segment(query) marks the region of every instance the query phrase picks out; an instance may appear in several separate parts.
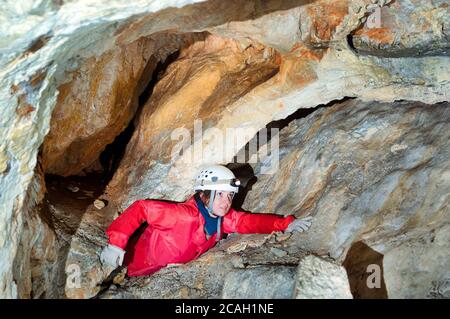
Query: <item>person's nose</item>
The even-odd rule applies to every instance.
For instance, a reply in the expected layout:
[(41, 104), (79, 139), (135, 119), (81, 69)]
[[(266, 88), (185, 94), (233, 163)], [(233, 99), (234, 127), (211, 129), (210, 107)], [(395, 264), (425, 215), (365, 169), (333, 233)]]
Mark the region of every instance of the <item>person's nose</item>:
[(225, 201), (229, 204), (231, 204), (233, 198), (232, 194), (227, 194), (226, 198), (225, 196)]
[(231, 204), (232, 200), (232, 199), (228, 194), (227, 196), (223, 196), (220, 201), (221, 205), (223, 206), (227, 206)]

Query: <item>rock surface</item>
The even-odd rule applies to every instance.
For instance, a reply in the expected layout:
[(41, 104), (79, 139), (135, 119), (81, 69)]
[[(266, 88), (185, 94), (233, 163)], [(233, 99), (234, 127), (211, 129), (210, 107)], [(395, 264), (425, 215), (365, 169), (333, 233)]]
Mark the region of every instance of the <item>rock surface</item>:
[[(224, 266), (222, 271), (217, 270), (223, 265), (242, 266), (249, 262), (260, 264), (274, 258), (287, 262), (287, 257), (272, 252), (279, 250), (297, 254), (298, 258), (290, 261), (288, 265), (297, 265), (305, 251), (311, 251), (323, 256), (330, 255), (341, 263), (354, 242), (362, 241), (389, 258), (380, 264), (384, 269), (383, 285), (398, 285), (399, 275), (395, 270), (398, 266), (393, 266), (389, 256), (393, 255), (411, 240), (415, 240), (439, 228), (448, 221), (448, 182), (445, 176), (448, 171), (448, 131), (449, 103), (430, 105), (414, 102), (379, 103), (348, 100), (332, 106), (319, 109), (305, 118), (294, 121), (280, 132), (280, 167), (275, 175), (260, 175), (258, 164), (255, 169), (258, 180), (248, 193), (244, 204), (248, 210), (314, 216), (312, 228), (306, 233), (293, 235), (284, 239), (286, 247), (273, 245), (277, 240), (239, 241), (239, 236), (228, 244), (209, 252), (204, 258), (180, 267), (177, 273), (196, 278), (205, 278), (205, 267), (219, 277), (226, 274), (230, 268)], [(423, 295), (420, 289), (429, 291), (433, 281), (442, 296), (445, 292), (445, 284), (448, 277), (447, 269), (432, 263), (418, 269), (428, 269), (425, 278), (418, 275), (419, 270), (406, 272), (405, 278), (417, 278), (404, 283), (402, 287), (388, 289), (387, 298), (418, 297)], [(132, 279), (123, 286), (104, 295), (154, 297), (158, 294), (143, 287), (154, 287), (169, 286), (174, 270), (163, 270), (147, 279)], [(268, 245), (263, 258), (253, 255), (245, 262), (236, 260), (231, 254), (249, 253), (252, 248)], [(443, 264), (450, 259), (443, 239), (439, 239), (435, 245)], [(190, 297), (217, 296), (220, 286), (208, 295), (207, 283), (203, 282), (204, 290), (185, 294)], [(403, 247), (405, 259), (395, 260), (406, 268), (409, 262), (415, 263), (407, 249)], [(419, 285), (407, 295), (399, 291), (412, 285), (417, 280), (424, 280), (428, 285)], [(330, 297), (326, 287), (317, 294)], [(352, 263), (367, 257), (356, 254)], [(349, 296), (349, 290), (347, 286), (344, 291), (339, 297)], [(252, 276), (238, 272), (230, 281), (236, 280), (235, 276)], [(361, 297), (369, 296), (357, 290), (354, 294)], [(433, 207), (423, 210), (425, 203), (433, 203)], [(174, 291), (163, 296), (168, 297), (176, 296)], [(298, 297), (313, 295), (299, 292)], [(234, 290), (227, 288), (227, 294), (231, 295)], [(391, 112), (393, 106), (397, 112)], [(387, 297), (381, 293), (378, 297)]]
[(447, 223), (442, 226), (419, 237), (419, 236), (409, 240), (394, 248), (385, 254), (383, 265), (385, 275), (384, 276), (388, 295), (397, 298), (450, 298), (450, 261), (449, 257), (450, 245), (450, 225)]
[(57, 241), (57, 236), (53, 227), (39, 209), (39, 203), (43, 201), (46, 188), (42, 168), (38, 167), (27, 192), (24, 204), (24, 228), (21, 234), (18, 252), (14, 260), (13, 275), (14, 279), (17, 284), (17, 294), (19, 298), (51, 298), (58, 297), (55, 273), (60, 262), (58, 253), (60, 248)]
[(304, 258), (300, 261), (297, 272), (295, 291), (295, 298), (300, 299), (351, 299), (353, 298), (351, 293), (347, 275), (345, 268), (339, 265), (336, 265), (311, 255)]
[(221, 297), (228, 299), (232, 298), (239, 299), (287, 299), (292, 297), (292, 292), (294, 288), (295, 268), (293, 267), (274, 267), (258, 267), (253, 269), (232, 271), (224, 277), (224, 285)]
[[(448, 56), (419, 57), (398, 57), (394, 54), (378, 57), (370, 54), (358, 55), (348, 43), (348, 36), (361, 25), (360, 21), (368, 11), (365, 2), (329, 1), (318, 1), (304, 6), (262, 16), (253, 21), (249, 32), (249, 22), (236, 21), (228, 25), (207, 29), (239, 40), (235, 45), (244, 48), (259, 48), (245, 51), (246, 58), (239, 61), (239, 51), (230, 52), (216, 51), (216, 55), (234, 54), (235, 69), (245, 61), (249, 68), (254, 67), (261, 55), (273, 57), (273, 74), (268, 72), (271, 76), (247, 79), (250, 83), (222, 73), (215, 78), (209, 73), (193, 73), (190, 69), (183, 68), (183, 59), (174, 63), (168, 73), (177, 75), (167, 76), (158, 83), (150, 100), (144, 107), (136, 130), (118, 170), (107, 190), (113, 200), (123, 209), (134, 201), (142, 197), (161, 198), (181, 201), (189, 195), (192, 178), (201, 165), (214, 162), (228, 163), (233, 161), (237, 149), (241, 149), (257, 132), (271, 122), (285, 118), (300, 108), (308, 108), (346, 97), (357, 97), (363, 100), (373, 100), (389, 102), (401, 99), (422, 101), (430, 104), (448, 100)], [(176, 157), (176, 142), (179, 136), (159, 138), (153, 127), (159, 127), (188, 130), (189, 138), (183, 154)], [(193, 94), (188, 87), (179, 85), (181, 77), (194, 84), (194, 74), (196, 83), (209, 82), (204, 91)], [(234, 142), (226, 142), (228, 129), (247, 130)], [(267, 49), (250, 42), (250, 31), (262, 45), (275, 47), (278, 52), (267, 54)], [(202, 136), (194, 134), (193, 116), (203, 121)], [(194, 46), (186, 51), (194, 51), (200, 61), (197, 68), (204, 70), (202, 64), (207, 62), (202, 57), (209, 49), (197, 53)], [(273, 34), (281, 34), (281, 30), (271, 26), (283, 24), (283, 35), (274, 40)], [(173, 110), (183, 108), (180, 104), (185, 105), (181, 114), (176, 116)], [(426, 46), (425, 40), (418, 39), (415, 43)], [(217, 145), (223, 145), (222, 153), (218, 152)], [(441, 22), (441, 14), (435, 17)], [(328, 15), (330, 21), (323, 21)], [(199, 111), (208, 109), (211, 113)], [(432, 5), (427, 2), (424, 7)], [(255, 74), (255, 70), (249, 72)]]
[(202, 38), (201, 34), (192, 34), (182, 35), (169, 33), (141, 38), (130, 44), (116, 47), (100, 56), (90, 58), (82, 62), (76, 63), (78, 67), (68, 76), (72, 80), (58, 86), (59, 93), (50, 125), (50, 131), (45, 139), (43, 147), (43, 166), (46, 173), (57, 174), (65, 176), (76, 174), (93, 163), (108, 144), (112, 143), (117, 135), (125, 129), (134, 116), (138, 107), (139, 96), (143, 93), (157, 65), (164, 62), (168, 56), (187, 44), (194, 42), (196, 38)]
[(353, 45), (358, 52), (378, 55), (381, 56), (415, 56), (438, 55), (448, 55), (450, 51), (450, 38), (448, 18), (449, 14), (449, 4), (446, 0), (434, 1), (402, 0), (404, 1), (394, 1), (388, 6), (384, 6), (377, 12), (373, 12), (373, 16), (377, 15), (376, 20), (370, 27), (367, 23), (355, 31), (351, 39)]
[(273, 211), (300, 216), (313, 216), (314, 222), (307, 239), (297, 242), (304, 249), (330, 255), (336, 259), (343, 260), (352, 243), (361, 240), (383, 253), (409, 237), (425, 233), (442, 225), (449, 218), (448, 197), (450, 185), (447, 178), (449, 170), (449, 107), (448, 102), (434, 105), (410, 102), (383, 103), (365, 102), (358, 100), (349, 100), (330, 107), (321, 108), (306, 118), (295, 121), (281, 131), (279, 139), (280, 168), (273, 174), (260, 175), (262, 163), (255, 164), (254, 170), (258, 180), (248, 193), (244, 203), (244, 208), (251, 211)]
[[(431, 268), (439, 263), (420, 266), (420, 260), (412, 253), (415, 242), (424, 242), (420, 238), (430, 236), (448, 222), (450, 215), (448, 203), (450, 185), (448, 181), (449, 165), (448, 159), (449, 141), (449, 103), (430, 105), (408, 102), (399, 102), (392, 104), (366, 103), (356, 100), (350, 100), (331, 107), (319, 109), (310, 116), (293, 122), (280, 132), (280, 164), (278, 172), (271, 175), (260, 175), (261, 164), (254, 167), (259, 181), (253, 185), (244, 202), (244, 208), (253, 211), (276, 211), (299, 216), (313, 216), (313, 225), (305, 238), (298, 239), (297, 244), (305, 250), (332, 257), (342, 261), (353, 243), (360, 241), (389, 258), (384, 260), (384, 271), (392, 272), (384, 278), (389, 297), (400, 298), (411, 297), (422, 298), (430, 288), (431, 282), (442, 283), (449, 279), (446, 267)], [(429, 247), (441, 260), (440, 265), (447, 263), (450, 257), (447, 249), (442, 246), (442, 239)], [(410, 269), (404, 272), (404, 281), (399, 273), (400, 269)], [(426, 251), (425, 245), (422, 249), (418, 243), (417, 251)], [(417, 264), (417, 268), (407, 268), (410, 263)], [(417, 280), (424, 282), (416, 285), (412, 284)], [(392, 112), (393, 105), (397, 112)], [(422, 270), (420, 277), (418, 268)]]
[[(151, 276), (127, 278), (120, 283), (112, 284), (103, 291), (98, 294), (98, 298), (220, 298), (226, 295), (231, 297), (241, 293), (251, 298), (268, 298), (284, 296), (290, 299), (293, 294), (295, 271), (298, 261), (306, 255), (286, 240), (289, 239), (281, 233), (274, 233), (270, 235), (231, 235), (220, 243), (220, 245), (207, 252), (198, 259), (187, 264), (164, 268)], [(259, 274), (272, 279), (277, 278), (277, 283), (270, 287), (267, 282), (252, 282), (250, 279)], [(250, 288), (244, 292), (239, 292), (236, 281), (237, 277), (246, 279)], [(281, 258), (271, 254), (270, 249), (274, 247), (280, 249), (281, 246), (287, 253), (286, 257)], [(234, 274), (227, 277), (230, 272)]]

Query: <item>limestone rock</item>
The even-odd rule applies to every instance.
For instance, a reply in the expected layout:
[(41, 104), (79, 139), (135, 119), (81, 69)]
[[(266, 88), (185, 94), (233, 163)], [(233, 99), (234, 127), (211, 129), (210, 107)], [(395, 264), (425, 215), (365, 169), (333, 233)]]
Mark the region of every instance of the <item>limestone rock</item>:
[(306, 257), (301, 260), (298, 266), (296, 283), (295, 288), (295, 298), (302, 299), (352, 299), (352, 297), (346, 271), (343, 267), (332, 263), (311, 255)]
[(97, 208), (99, 210), (105, 207), (105, 202), (101, 200), (97, 200), (99, 199), (95, 200), (93, 204), (95, 208)]
[[(192, 179), (199, 167), (208, 163), (228, 163), (233, 161), (236, 151), (240, 149), (261, 129), (271, 122), (285, 118), (300, 108), (308, 108), (348, 96), (357, 97), (364, 101), (373, 100), (389, 102), (401, 99), (434, 103), (448, 100), (448, 57), (436, 56), (420, 58), (360, 55), (347, 43), (347, 36), (362, 24), (361, 20), (369, 10), (369, 2), (319, 1), (275, 14), (259, 17), (252, 28), (259, 29), (255, 36), (260, 43), (251, 40), (245, 30), (249, 23), (237, 21), (232, 24), (207, 29), (220, 35), (211, 36), (182, 51), (178, 60), (171, 65), (166, 76), (155, 87), (153, 96), (144, 107), (143, 112), (122, 163), (107, 190), (113, 200), (123, 209), (139, 198), (147, 197), (182, 201), (189, 195)], [(224, 63), (225, 68), (216, 68), (214, 72), (207, 71), (200, 62), (193, 62), (194, 73), (186, 67), (189, 63), (184, 57), (192, 57), (193, 61), (203, 61), (206, 54), (214, 57), (214, 61), (230, 61)], [(276, 25), (285, 22), (287, 26), (284, 32), (289, 32), (277, 42), (270, 36), (265, 37), (264, 25)], [(230, 130), (241, 129), (240, 138), (233, 142), (226, 139)], [(184, 81), (205, 88), (200, 92), (193, 92), (192, 86), (179, 84)], [(245, 81), (236, 77), (238, 69), (247, 73)], [(197, 131), (203, 134), (195, 134), (194, 118), (202, 121), (202, 126), (197, 126)], [(234, 42), (222, 37), (236, 33)], [(220, 43), (229, 43), (230, 49), (224, 51)], [(280, 51), (274, 51), (268, 45), (272, 45)], [(298, 23), (297, 28), (293, 27), (294, 20)], [(329, 20), (323, 21), (329, 13)], [(222, 145), (220, 153), (217, 145)], [(145, 155), (137, 155), (145, 150)], [(433, 5), (427, 2), (424, 7)], [(402, 34), (409, 35), (405, 29)]]
[[(262, 15), (266, 12), (292, 8), (297, 4), (289, 2), (270, 1), (258, 7), (241, 0), (229, 1), (202, 1), (178, 0), (156, 3), (152, 0), (140, 0), (131, 6), (127, 1), (118, 0), (113, 2), (105, 0), (91, 2), (73, 0), (61, 2), (24, 0), (18, 5), (13, 1), (4, 1), (0, 15), (0, 70), (0, 97), (2, 113), (0, 120), (0, 220), (0, 254), (2, 262), (0, 266), (0, 296), (11, 298), (17, 296), (17, 289), (12, 276), (13, 263), (23, 228), (23, 202), (37, 162), (37, 154), (49, 130), (53, 111), (58, 100), (59, 88), (73, 105), (92, 110), (93, 104), (84, 98), (98, 99), (82, 89), (78, 99), (63, 89), (71, 88), (70, 81), (81, 83), (85, 89), (95, 82), (96, 74), (89, 66), (86, 70), (88, 78), (92, 79), (91, 83), (83, 83), (79, 68), (100, 61), (114, 65), (114, 61), (127, 62), (126, 56), (115, 50), (119, 45), (124, 49), (128, 43), (135, 48), (146, 36), (163, 31), (195, 32), (213, 25), (219, 25), (234, 20), (240, 20)], [(69, 158), (59, 152), (57, 146), (46, 144), (56, 151), (64, 166), (52, 161), (62, 175), (67, 175), (76, 172), (81, 168), (110, 141), (88, 138), (86, 127), (91, 128), (103, 137), (112, 138), (101, 119), (94, 119), (96, 126), (91, 123), (73, 123), (75, 117), (93, 120), (86, 114), (77, 114), (73, 109), (67, 112), (59, 112), (62, 117), (71, 114), (72, 123), (66, 123), (76, 130), (66, 130), (53, 121), (53, 128), (57, 127), (71, 136), (78, 128), (83, 133), (80, 137), (95, 144), (90, 146), (78, 143), (69, 136), (56, 135), (55, 141), (65, 140), (65, 149), (71, 151)], [(103, 105), (106, 112), (101, 113), (108, 122), (108, 112), (112, 108), (129, 103), (126, 97), (134, 97), (133, 93), (116, 88), (124, 94), (106, 94), (112, 105)], [(122, 109), (126, 114), (109, 113), (117, 122), (111, 123), (114, 131), (119, 132), (123, 127), (125, 118), (130, 116), (131, 109)], [(98, 78), (118, 84), (107, 73), (98, 74)], [(77, 155), (74, 145), (78, 145), (83, 151), (82, 157)], [(116, 66), (124, 69), (129, 76), (130, 66)], [(83, 159), (83, 163), (73, 163), (74, 159)], [(124, 98), (122, 101), (114, 101), (114, 97)], [(97, 65), (101, 70), (106, 71), (101, 65)], [(104, 87), (102, 83), (98, 83), (100, 88)], [(67, 165), (68, 158), (73, 160)]]
[(107, 244), (107, 238), (104, 231), (114, 218), (118, 216), (114, 214), (114, 208), (111, 204), (100, 210), (92, 204), (87, 207), (84, 213), (84, 217), (80, 222), (71, 240), (66, 259), (66, 270), (69, 265), (73, 268), (79, 270), (78, 280), (73, 284), (67, 282), (64, 287), (64, 295), (69, 298), (80, 299), (93, 298), (101, 289), (101, 283), (108, 278), (114, 269), (108, 266), (103, 266), (100, 261), (100, 255), (102, 250)]
[(384, 275), (388, 296), (390, 298), (404, 299), (405, 298), (450, 298), (450, 260), (449, 256), (450, 246), (450, 226), (448, 223), (422, 236), (411, 239), (394, 248), (386, 253), (383, 261)]
[(448, 18), (449, 12), (448, 2), (444, 0), (434, 1), (400, 0), (402, 1), (393, 1), (388, 5), (382, 7), (377, 11), (373, 10), (372, 14), (374, 21), (370, 25), (366, 24), (354, 32), (351, 38), (352, 44), (358, 52), (383, 56), (414, 56), (437, 55), (448, 55), (450, 47), (450, 39)]
[(93, 57), (78, 63), (78, 67), (67, 76), (70, 80), (58, 87), (59, 95), (52, 116), (49, 133), (45, 139), (43, 147), (43, 164), (45, 172), (66, 176), (76, 174), (93, 163), (108, 144), (112, 143), (115, 137), (125, 129), (137, 110), (139, 96), (144, 90), (158, 62), (164, 62), (169, 54), (203, 36), (192, 34), (185, 35), (168, 34), (166, 35), (145, 37), (125, 46), (119, 47), (105, 53), (98, 57)]
[(27, 192), (24, 209), (24, 228), (20, 238), (20, 243), (17, 249), (18, 251), (14, 260), (13, 275), (17, 285), (17, 297), (23, 299), (36, 298), (51, 298), (58, 297), (57, 292), (57, 283), (55, 273), (60, 262), (58, 254), (59, 248), (56, 233), (49, 222), (44, 215), (40, 212), (38, 203), (42, 201), (45, 193), (45, 184), (42, 170), (38, 167)]
[(275, 248), (271, 248), (271, 252), (278, 257), (283, 257), (287, 255), (287, 252), (281, 249), (277, 248), (273, 247)]
[[(190, 146), (197, 137), (195, 121), (199, 121), (199, 126), (213, 129), (217, 122), (230, 113), (228, 105), (240, 98), (275, 74), (279, 66), (278, 55), (275, 51), (257, 43), (246, 46), (239, 42), (211, 35), (203, 41), (198, 41), (190, 47), (181, 51), (178, 59), (168, 68), (166, 76), (161, 79), (156, 86), (152, 96), (142, 111), (136, 130), (130, 141), (128, 150), (107, 190), (112, 200), (122, 206), (124, 201), (129, 204), (132, 200), (145, 195), (153, 198), (164, 197), (180, 200), (185, 199), (174, 194), (169, 196), (167, 187), (175, 190), (180, 183), (187, 183), (187, 176), (203, 161), (202, 154), (195, 154)], [(189, 195), (185, 187), (175, 192), (185, 192), (184, 196)], [(186, 166), (185, 171), (174, 174), (173, 168), (177, 171)], [(159, 186), (149, 187), (149, 183)], [(188, 179), (191, 185), (192, 174)], [(189, 146), (186, 150), (179, 147)], [(192, 135), (186, 138), (185, 133)]]
[[(279, 165), (273, 174), (261, 174), (262, 167), (270, 162), (270, 158), (253, 166), (258, 180), (248, 193), (243, 207), (250, 211), (270, 211), (282, 214), (308, 215), (313, 216), (313, 224), (307, 233), (295, 236), (299, 246), (309, 251), (314, 251), (321, 255), (330, 254), (332, 258), (343, 260), (352, 243), (361, 240), (383, 253), (407, 239), (428, 232), (444, 223), (450, 217), (447, 205), (449, 184), (447, 176), (449, 169), (448, 155), (449, 145), (449, 103), (432, 105), (410, 102), (383, 103), (365, 102), (358, 100), (348, 100), (333, 106), (319, 109), (307, 117), (294, 121), (279, 133)], [(395, 151), (391, 150), (394, 145), (402, 145)]]
[(293, 289), (294, 289), (295, 267), (258, 267), (250, 269), (233, 271), (225, 276), (222, 294), (222, 298), (241, 299), (282, 299), (291, 298)]
[[(288, 248), (289, 254), (281, 258), (274, 255), (269, 251), (274, 245), (266, 241), (261, 245), (246, 245), (245, 249), (235, 252), (228, 252), (227, 248), (236, 245), (240, 242), (260, 242), (266, 235), (241, 235), (233, 234), (198, 259), (185, 264), (174, 267), (167, 267), (150, 276), (126, 278), (123, 283), (110, 285), (105, 291), (99, 293), (98, 298), (220, 298), (227, 294), (232, 298), (238, 298), (237, 283), (237, 277), (245, 279), (248, 283), (248, 289), (242, 298), (267, 298), (284, 296), (284, 298), (291, 298), (293, 293), (295, 270), (299, 260), (304, 257), (305, 253), (296, 248), (294, 243)], [(276, 282), (256, 281), (258, 274), (270, 280), (276, 280)], [(251, 291), (250, 287), (259, 287), (260, 291)], [(230, 273), (235, 274), (227, 278)]]

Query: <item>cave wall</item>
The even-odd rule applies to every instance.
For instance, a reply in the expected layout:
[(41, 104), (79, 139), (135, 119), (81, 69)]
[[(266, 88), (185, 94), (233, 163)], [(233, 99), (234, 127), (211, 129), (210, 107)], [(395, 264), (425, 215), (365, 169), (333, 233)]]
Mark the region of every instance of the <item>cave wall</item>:
[[(227, 101), (227, 110), (213, 123), (207, 121), (207, 128), (219, 129), (223, 135), (205, 134), (193, 143), (186, 151), (187, 155), (176, 158), (172, 157), (173, 147), (161, 147), (167, 143), (163, 140), (151, 144), (157, 150), (161, 160), (155, 160), (150, 151), (136, 161), (133, 153), (138, 149), (151, 147), (146, 139), (133, 138), (119, 170), (108, 188), (108, 193), (124, 208), (139, 198), (146, 197), (182, 200), (189, 194), (191, 178), (202, 164), (212, 162), (231, 163), (235, 154), (234, 148), (240, 149), (253, 137), (254, 133), (265, 127), (268, 123), (285, 118), (300, 108), (309, 108), (347, 97), (357, 97), (364, 101), (376, 101), (391, 102), (397, 100), (413, 100), (431, 104), (448, 100), (448, 57), (444, 55), (417, 56), (427, 44), (424, 38), (414, 36), (418, 31), (414, 29), (410, 31), (402, 30), (415, 39), (405, 44), (412, 53), (408, 56), (399, 56), (395, 53), (380, 56), (368, 48), (358, 51), (359, 46), (354, 47), (350, 38), (361, 44), (365, 42), (356, 32), (362, 25), (361, 20), (367, 10), (362, 2), (337, 1), (331, 6), (330, 1), (318, 1), (307, 5), (262, 16), (250, 21), (234, 21), (230, 24), (208, 28), (209, 32), (239, 40), (242, 45), (249, 45), (249, 38), (255, 39), (262, 44), (275, 49), (279, 55), (279, 65), (278, 72), (238, 98)], [(226, 143), (223, 157), (217, 160), (215, 147), (222, 142), (222, 136), (226, 136), (228, 128), (239, 128), (252, 132), (234, 144)], [(138, 126), (151, 126), (152, 121), (158, 121), (160, 125), (170, 127), (173, 123), (173, 117), (159, 118), (159, 112), (139, 119)], [(157, 93), (145, 108), (153, 108), (152, 103), (160, 103), (161, 110), (172, 104), (159, 100)], [(419, 13), (405, 10), (398, 19), (405, 15), (410, 19), (423, 13), (430, 4), (426, 3)], [(217, 86), (210, 97), (227, 96), (226, 87)], [(164, 85), (176, 89), (178, 78), (164, 78)], [(436, 16), (435, 25), (443, 25), (442, 13), (447, 10), (436, 5), (440, 14)], [(140, 179), (129, 179), (129, 170), (139, 172)], [(199, 98), (197, 107), (208, 108), (210, 103)], [(384, 47), (397, 47), (395, 43), (379, 43)], [(198, 150), (202, 150), (197, 160), (190, 160), (189, 156), (195, 156)], [(430, 32), (430, 37), (437, 38), (443, 35)], [(379, 39), (376, 34), (363, 39)], [(185, 125), (192, 132), (193, 122)], [(174, 96), (171, 103), (177, 103), (178, 96)], [(141, 136), (143, 131), (136, 131), (135, 136)], [(156, 92), (162, 88), (156, 87)], [(199, 117), (205, 121), (200, 113)]]
[[(89, 61), (96, 61), (104, 54), (121, 44), (128, 44), (153, 33), (168, 30), (196, 31), (212, 25), (222, 24), (231, 20), (239, 20), (261, 15), (268, 11), (292, 7), (305, 1), (276, 1), (249, 3), (242, 1), (233, 1), (225, 3), (221, 1), (202, 2), (196, 1), (167, 1), (155, 3), (148, 0), (138, 1), (131, 6), (125, 1), (100, 1), (90, 2), (67, 1), (61, 6), (47, 0), (37, 1), (24, 1), (18, 6), (13, 2), (7, 2), (0, 14), (2, 35), (0, 41), (2, 53), (0, 57), (1, 72), (0, 72), (2, 115), (0, 119), (0, 134), (2, 138), (0, 146), (0, 187), (1, 191), (0, 206), (0, 276), (2, 283), (0, 287), (0, 295), (7, 297), (17, 297), (17, 289), (12, 276), (12, 265), (23, 227), (23, 203), (28, 186), (32, 179), (37, 162), (37, 154), (50, 128), (52, 113), (58, 101), (59, 87), (73, 80), (77, 70)], [(203, 18), (204, 12), (211, 12), (207, 19)], [(107, 143), (101, 143), (97, 146), (103, 149)], [(120, 131), (120, 120), (116, 129)]]

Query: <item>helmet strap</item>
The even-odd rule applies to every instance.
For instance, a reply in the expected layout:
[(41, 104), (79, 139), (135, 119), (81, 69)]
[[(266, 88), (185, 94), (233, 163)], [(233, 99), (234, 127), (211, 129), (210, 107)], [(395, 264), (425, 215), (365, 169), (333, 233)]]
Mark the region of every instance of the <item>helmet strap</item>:
[(213, 217), (218, 217), (213, 214), (213, 205), (215, 197), (216, 190), (215, 192), (215, 190), (211, 190), (209, 201), (208, 212)]
[(216, 238), (216, 242), (219, 242), (221, 238), (221, 221), (222, 217), (218, 217), (217, 220), (217, 227)]
[(209, 205), (208, 209), (208, 213), (213, 217), (217, 218), (217, 225), (216, 242), (220, 241), (221, 235), (221, 223), (222, 217), (220, 216), (214, 215), (213, 210), (213, 205), (215, 198), (216, 191), (215, 190), (211, 190), (210, 197)]

